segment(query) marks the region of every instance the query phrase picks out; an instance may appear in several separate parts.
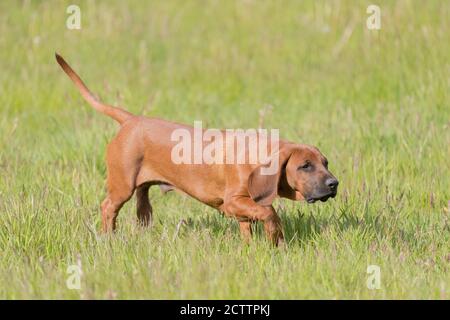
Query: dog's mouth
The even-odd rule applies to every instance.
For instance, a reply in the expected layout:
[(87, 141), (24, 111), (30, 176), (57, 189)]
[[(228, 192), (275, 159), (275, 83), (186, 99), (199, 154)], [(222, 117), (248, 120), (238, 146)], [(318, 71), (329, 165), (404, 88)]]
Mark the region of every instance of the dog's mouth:
[(332, 192), (330, 193), (325, 195), (313, 197), (307, 197), (306, 199), (307, 203), (311, 203), (310, 204), (314, 203), (319, 200), (322, 202), (326, 202), (329, 198), (334, 198), (336, 196), (337, 192)]

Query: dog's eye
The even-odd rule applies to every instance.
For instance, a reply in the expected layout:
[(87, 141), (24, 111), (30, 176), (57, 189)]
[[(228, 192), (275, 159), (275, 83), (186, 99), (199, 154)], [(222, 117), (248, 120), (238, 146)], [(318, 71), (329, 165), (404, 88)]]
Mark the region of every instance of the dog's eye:
[(301, 169), (305, 170), (311, 168), (311, 164), (308, 162), (306, 162), (306, 163), (298, 168), (299, 170)]

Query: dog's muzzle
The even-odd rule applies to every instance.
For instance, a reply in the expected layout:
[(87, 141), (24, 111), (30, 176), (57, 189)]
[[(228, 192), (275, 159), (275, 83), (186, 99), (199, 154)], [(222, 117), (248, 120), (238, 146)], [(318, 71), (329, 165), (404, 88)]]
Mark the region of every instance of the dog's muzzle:
[(337, 179), (333, 177), (334, 178), (329, 178), (325, 181), (325, 185), (324, 189), (326, 189), (326, 191), (322, 191), (317, 195), (315, 194), (305, 198), (308, 203), (313, 203), (319, 200), (322, 202), (326, 201), (330, 198), (334, 198), (337, 194), (337, 188), (339, 183)]

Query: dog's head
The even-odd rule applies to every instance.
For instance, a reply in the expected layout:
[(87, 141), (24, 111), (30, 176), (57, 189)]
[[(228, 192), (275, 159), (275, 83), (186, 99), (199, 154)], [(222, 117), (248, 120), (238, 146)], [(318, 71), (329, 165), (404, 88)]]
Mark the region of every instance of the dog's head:
[[(336, 196), (337, 193), (338, 181), (328, 169), (328, 161), (317, 148), (308, 145), (286, 144), (279, 149), (279, 151), (273, 155), (271, 160), (266, 164), (260, 166), (253, 170), (249, 177), (248, 184), (248, 190), (250, 195), (254, 201), (262, 205), (270, 205), (276, 196), (284, 197), (293, 200), (305, 200), (309, 203), (313, 203), (318, 200), (325, 201)], [(274, 160), (276, 164), (276, 172), (272, 174), (265, 174), (264, 170), (273, 165)]]

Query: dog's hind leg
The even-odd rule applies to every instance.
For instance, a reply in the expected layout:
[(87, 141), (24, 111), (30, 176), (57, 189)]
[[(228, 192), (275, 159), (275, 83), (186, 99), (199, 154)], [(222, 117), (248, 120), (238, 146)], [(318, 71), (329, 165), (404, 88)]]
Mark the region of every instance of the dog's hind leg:
[(116, 227), (116, 221), (119, 211), (126, 201), (127, 202), (130, 198), (134, 190), (128, 190), (120, 193), (112, 191), (113, 192), (108, 192), (107, 196), (102, 203), (101, 207), (102, 211), (102, 228), (103, 232), (115, 231)]
[(102, 210), (102, 228), (104, 232), (114, 231), (116, 227), (116, 220), (120, 209), (131, 197), (135, 189), (136, 178), (138, 166), (134, 158), (121, 156), (121, 145), (116, 142), (118, 141), (114, 141), (108, 145), (107, 156), (107, 195), (101, 206)]
[(148, 195), (148, 191), (150, 186), (149, 184), (145, 184), (140, 186), (136, 188), (137, 211), (137, 216), (139, 225), (144, 226), (152, 226), (152, 215), (153, 211), (149, 199)]

